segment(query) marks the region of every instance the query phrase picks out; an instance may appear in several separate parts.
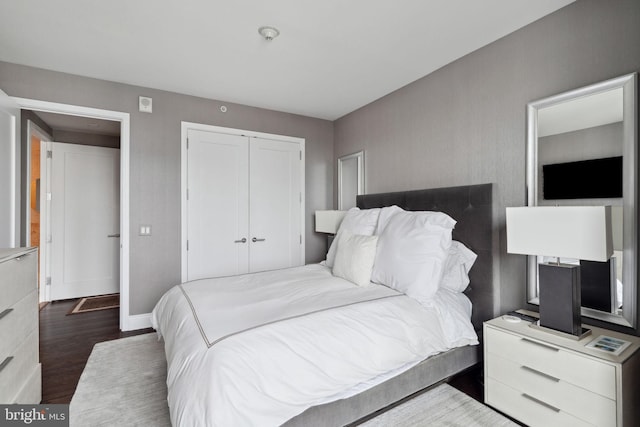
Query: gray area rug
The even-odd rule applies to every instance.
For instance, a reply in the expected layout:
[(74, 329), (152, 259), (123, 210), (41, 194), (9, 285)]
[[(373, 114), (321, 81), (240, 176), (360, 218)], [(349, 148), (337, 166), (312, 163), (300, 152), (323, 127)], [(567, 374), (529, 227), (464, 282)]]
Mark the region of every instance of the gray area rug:
[(442, 384), (413, 398), (402, 404), (360, 425), (360, 427), (385, 427), (394, 426), (411, 427), (436, 426), (459, 427), (509, 427), (518, 425), (493, 410), (447, 384)]
[[(152, 333), (95, 344), (70, 405), (70, 426), (170, 426), (169, 413), (166, 397), (166, 364), (162, 342), (157, 341), (156, 333)], [(416, 427), (423, 426), (474, 427), (518, 426), (491, 409), (446, 384), (442, 384), (362, 424), (365, 427)]]
[(89, 426), (170, 426), (169, 411), (167, 404), (166, 363), (163, 344), (159, 342), (155, 333), (151, 333), (96, 344), (88, 360), (70, 404), (70, 426), (84, 427)]

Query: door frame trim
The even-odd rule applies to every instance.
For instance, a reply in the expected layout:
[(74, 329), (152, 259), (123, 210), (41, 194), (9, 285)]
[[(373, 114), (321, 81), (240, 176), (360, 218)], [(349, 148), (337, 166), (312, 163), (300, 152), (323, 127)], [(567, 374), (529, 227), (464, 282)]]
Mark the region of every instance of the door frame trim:
[[(42, 171), (46, 169), (46, 165), (41, 161), (46, 158), (46, 153), (48, 146), (53, 140), (52, 136), (30, 119), (27, 119), (27, 145), (25, 154), (27, 159), (26, 166), (26, 188), (24, 192), (26, 200), (23, 201), (25, 212), (25, 233), (24, 240), (27, 246), (32, 246), (31, 237), (31, 180), (33, 171), (31, 166), (32, 148), (31, 140), (34, 134), (41, 140), (40, 169), (41, 183), (46, 181), (42, 179)], [(44, 204), (46, 191), (41, 190), (40, 199), (40, 214), (41, 218), (39, 238), (40, 244), (38, 269), (39, 273), (39, 303), (50, 301), (50, 294), (49, 289), (46, 285), (47, 270), (46, 267), (46, 228), (42, 223), (42, 218), (47, 216), (46, 204)]]
[(120, 274), (120, 329), (124, 331), (136, 329), (137, 325), (129, 313), (129, 288), (130, 234), (130, 203), (130, 113), (115, 111), (25, 98), (11, 97), (21, 109), (79, 116), (120, 122), (121, 126), (120, 145)]
[[(224, 127), (184, 121), (181, 124), (181, 279), (184, 283), (187, 279), (187, 235), (188, 237), (187, 222), (187, 139), (189, 130), (195, 130), (250, 137), (255, 137), (295, 143), (299, 144), (301, 152), (301, 160), (305, 159), (305, 138), (281, 135)], [(305, 223), (306, 209), (306, 204), (305, 169), (306, 161), (302, 161), (301, 170), (301, 216), (300, 220), (301, 228), (301, 263), (305, 264), (306, 230)]]

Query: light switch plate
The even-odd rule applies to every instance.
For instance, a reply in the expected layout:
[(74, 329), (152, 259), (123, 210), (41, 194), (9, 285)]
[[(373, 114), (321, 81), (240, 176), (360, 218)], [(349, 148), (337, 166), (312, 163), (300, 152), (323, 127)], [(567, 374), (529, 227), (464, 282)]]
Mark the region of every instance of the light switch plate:
[(142, 236), (150, 236), (151, 234), (151, 226), (149, 225), (140, 225), (139, 230), (139, 235)]

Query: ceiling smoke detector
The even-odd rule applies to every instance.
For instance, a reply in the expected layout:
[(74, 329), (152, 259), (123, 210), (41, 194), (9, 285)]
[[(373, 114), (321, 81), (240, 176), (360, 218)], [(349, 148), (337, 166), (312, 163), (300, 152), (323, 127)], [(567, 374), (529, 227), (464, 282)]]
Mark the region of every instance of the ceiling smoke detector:
[(270, 41), (277, 37), (280, 33), (276, 28), (268, 26), (263, 26), (258, 29), (258, 32), (263, 36), (266, 41)]

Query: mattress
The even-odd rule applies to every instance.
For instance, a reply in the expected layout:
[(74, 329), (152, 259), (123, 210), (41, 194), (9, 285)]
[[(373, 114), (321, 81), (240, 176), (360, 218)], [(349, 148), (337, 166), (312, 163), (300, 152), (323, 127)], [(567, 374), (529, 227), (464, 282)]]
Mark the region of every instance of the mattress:
[(170, 413), (173, 425), (244, 426), (277, 426), (311, 407), (353, 396), (411, 368), (428, 357), (459, 346), (478, 344), (477, 337), (470, 321), (471, 304), (463, 294), (439, 291), (431, 304), (422, 304), (385, 286), (372, 284), (362, 287), (332, 275), (331, 270), (320, 263), (301, 267), (230, 277), (206, 279), (181, 284), (168, 291), (159, 301), (152, 314), (153, 326), (164, 339), (168, 368), (167, 382)]

